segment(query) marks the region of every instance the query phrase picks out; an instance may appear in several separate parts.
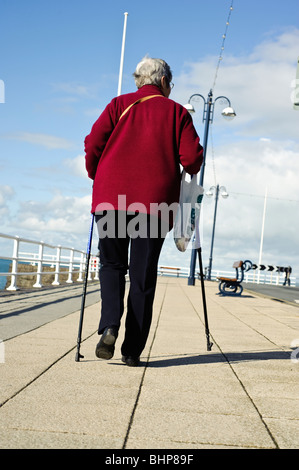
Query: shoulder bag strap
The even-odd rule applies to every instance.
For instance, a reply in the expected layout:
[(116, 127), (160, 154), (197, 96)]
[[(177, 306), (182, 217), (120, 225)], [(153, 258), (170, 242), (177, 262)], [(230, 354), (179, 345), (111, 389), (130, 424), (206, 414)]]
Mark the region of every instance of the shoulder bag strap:
[(150, 95), (139, 99), (126, 108), (124, 112), (123, 112), (119, 118), (119, 120), (135, 105), (142, 102), (150, 99), (156, 97), (164, 97), (161, 95)]

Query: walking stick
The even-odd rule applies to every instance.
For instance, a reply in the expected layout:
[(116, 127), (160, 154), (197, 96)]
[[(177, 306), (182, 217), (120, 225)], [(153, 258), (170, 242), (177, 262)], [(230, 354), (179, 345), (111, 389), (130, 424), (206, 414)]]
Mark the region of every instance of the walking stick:
[(213, 343), (211, 342), (210, 341), (210, 335), (208, 322), (207, 309), (206, 302), (205, 289), (204, 282), (203, 267), (202, 263), (201, 246), (197, 249), (199, 260), (200, 274), (203, 304), (204, 315), (205, 327), (205, 331), (207, 342), (207, 351), (211, 351)]
[(91, 219), (91, 223), (90, 227), (89, 238), (87, 248), (87, 253), (85, 270), (85, 274), (83, 286), (83, 292), (81, 306), (81, 311), (80, 316), (78, 333), (77, 342), (77, 350), (76, 354), (75, 361), (78, 362), (81, 360), (79, 359), (84, 357), (84, 356), (80, 354), (81, 337), (82, 333), (83, 319), (85, 304), (86, 293), (87, 287), (87, 281), (88, 275), (89, 265), (91, 250), (92, 236), (93, 232), (94, 218), (94, 214), (92, 214)]

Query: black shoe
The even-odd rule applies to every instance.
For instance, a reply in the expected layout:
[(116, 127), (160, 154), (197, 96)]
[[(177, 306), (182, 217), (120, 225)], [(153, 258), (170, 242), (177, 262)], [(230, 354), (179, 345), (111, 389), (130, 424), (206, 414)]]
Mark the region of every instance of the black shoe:
[(131, 367), (137, 367), (140, 363), (140, 357), (128, 356), (122, 356), (122, 362), (127, 363), (125, 364)]
[(111, 327), (107, 327), (104, 331), (98, 344), (97, 344), (95, 353), (98, 358), (107, 360), (112, 358), (114, 353), (115, 345), (116, 340), (118, 335), (118, 331), (117, 328)]

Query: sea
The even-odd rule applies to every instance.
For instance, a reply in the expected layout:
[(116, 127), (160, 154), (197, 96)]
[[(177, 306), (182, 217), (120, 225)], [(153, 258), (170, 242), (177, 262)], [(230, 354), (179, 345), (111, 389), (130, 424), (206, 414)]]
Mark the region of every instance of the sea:
[[(8, 260), (0, 259), (0, 273), (5, 273), (9, 272), (9, 268), (11, 263), (11, 260)], [(6, 285), (7, 277), (5, 276), (0, 276), (0, 290), (2, 290), (4, 289)]]

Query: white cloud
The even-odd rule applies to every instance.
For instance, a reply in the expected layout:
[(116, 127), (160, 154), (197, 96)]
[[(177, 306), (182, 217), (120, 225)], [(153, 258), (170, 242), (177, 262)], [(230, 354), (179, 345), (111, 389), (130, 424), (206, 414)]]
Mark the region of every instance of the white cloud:
[(70, 171), (73, 175), (85, 178), (85, 179), (89, 179), (85, 168), (85, 155), (78, 155), (77, 157), (73, 158), (69, 158), (64, 160), (63, 163)]
[[(292, 265), (299, 277), (298, 241), (299, 225), (299, 188), (298, 184), (299, 164), (299, 143), (298, 139), (299, 113), (293, 110), (291, 97), (292, 83), (295, 78), (298, 52), (299, 30), (296, 29), (266, 41), (258, 46), (246, 57), (233, 57), (225, 54), (220, 67), (213, 98), (223, 95), (228, 97), (237, 114), (233, 121), (224, 122), (220, 114), (222, 109), (220, 99), (215, 105), (213, 126), (211, 126), (208, 144), (204, 184), (206, 189), (215, 184), (224, 185), (230, 194), (228, 200), (219, 199), (213, 258), (213, 266), (230, 269), (233, 262), (238, 258), (248, 258), (258, 262), (265, 189), (268, 188), (268, 195), (263, 250), (263, 261), (268, 264)], [(176, 80), (174, 99), (184, 104), (193, 93), (200, 93), (206, 97), (215, 72), (215, 58), (209, 57), (198, 63), (187, 64), (182, 74)], [(215, 201), (205, 197), (201, 222), (203, 237), (203, 253), (205, 266), (207, 265), (210, 252), (211, 235)], [(202, 142), (204, 127), (202, 121), (203, 104), (201, 99), (197, 102), (193, 103), (197, 111), (193, 118)], [(190, 255), (184, 255), (185, 265), (189, 266)]]
[(90, 108), (85, 110), (84, 113), (85, 116), (95, 119), (97, 119), (103, 111), (104, 110), (99, 107), (93, 107), (95, 108)]
[(8, 205), (11, 198), (13, 198), (13, 197), (15, 193), (12, 187), (8, 185), (0, 185), (0, 217), (5, 216), (6, 218), (9, 214), (9, 205)]
[[(214, 267), (228, 267), (236, 259), (250, 258), (253, 262), (258, 262), (260, 243), (265, 192), (268, 191), (263, 250), (263, 261), (268, 264), (272, 264), (296, 266), (297, 277), (299, 273), (298, 259), (299, 243), (298, 237), (299, 229), (299, 189), (298, 185), (299, 163), (299, 153), (298, 144), (288, 144), (284, 142), (263, 141), (243, 141), (215, 149), (215, 160), (217, 179), (215, 184), (224, 185), (229, 193), (229, 199), (219, 198), (216, 225), (216, 231), (214, 249)], [(203, 206), (203, 217), (201, 221), (204, 234), (204, 257), (207, 264), (210, 248), (213, 218), (214, 214), (214, 199), (209, 199), (205, 196)], [(205, 184), (206, 189), (215, 183), (210, 153), (208, 155)]]
[(59, 137), (46, 134), (38, 133), (22, 132), (11, 134), (2, 136), (2, 137), (10, 139), (23, 141), (31, 144), (38, 145), (45, 147), (49, 149), (61, 149), (68, 150), (73, 148), (73, 143), (68, 140), (64, 138)]
[(61, 92), (81, 97), (81, 96), (85, 97), (90, 95), (92, 93), (91, 92), (90, 88), (85, 85), (80, 84), (73, 82), (64, 82), (60, 83), (56, 83), (52, 85), (52, 87), (54, 92)]
[(6, 203), (7, 199), (13, 196), (14, 195), (14, 191), (12, 187), (8, 185), (0, 185), (0, 204), (2, 205)]
[(31, 239), (42, 240), (51, 243), (67, 246), (73, 246), (79, 249), (85, 249), (86, 242), (85, 237), (88, 233), (90, 216), (91, 200), (91, 196), (77, 197), (64, 196), (62, 193), (58, 192), (49, 202), (45, 204), (32, 201), (28, 201), (20, 204), (18, 212), (11, 222), (11, 227), (21, 236)]
[[(236, 109), (237, 115), (231, 127), (232, 132), (237, 132), (241, 135), (253, 136), (258, 135), (263, 131), (263, 136), (277, 138), (286, 138), (297, 139), (298, 133), (299, 115), (294, 112), (292, 104), (292, 83), (295, 79), (298, 53), (299, 30), (295, 29), (291, 32), (285, 33), (256, 47), (250, 56), (243, 57), (236, 57), (225, 55), (220, 67), (214, 93), (214, 99), (220, 95), (225, 95), (231, 100), (232, 106)], [(193, 93), (201, 93), (205, 98), (211, 88), (215, 70), (215, 58), (209, 57), (198, 63), (187, 63), (182, 74), (175, 79), (174, 99), (184, 104)], [(221, 109), (219, 102), (215, 105), (215, 114), (214, 119), (218, 127), (223, 128), (224, 125), (219, 117)], [(196, 108), (195, 122), (201, 123), (202, 109), (202, 102), (198, 101)]]

